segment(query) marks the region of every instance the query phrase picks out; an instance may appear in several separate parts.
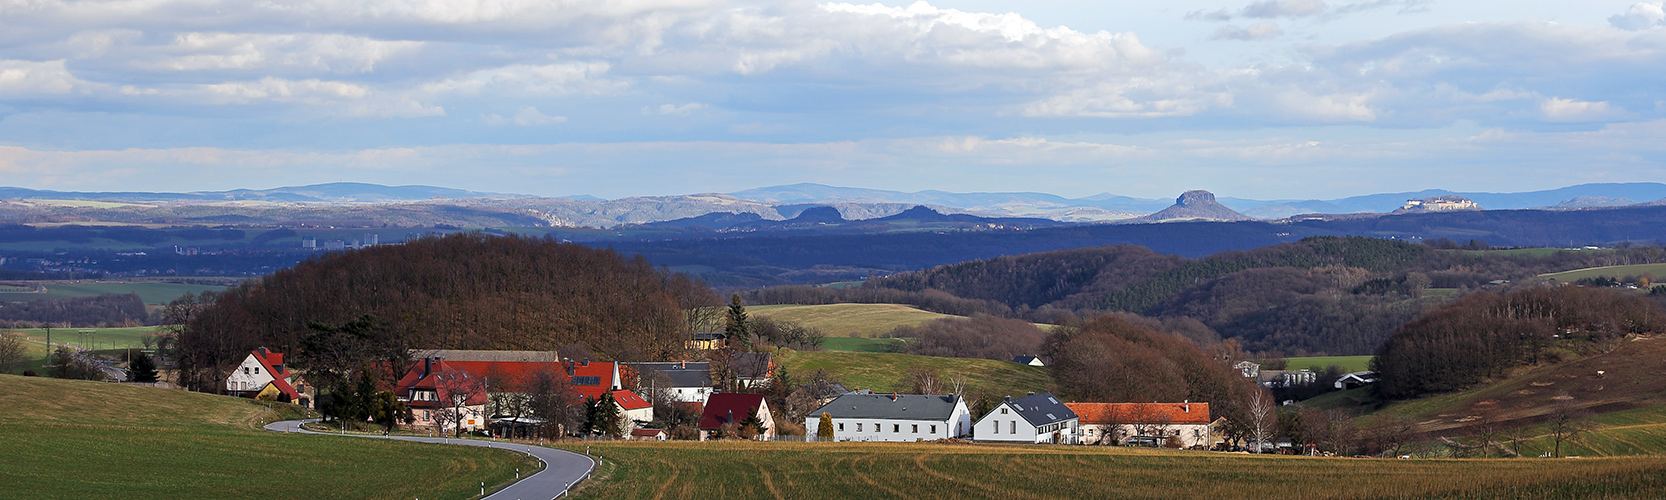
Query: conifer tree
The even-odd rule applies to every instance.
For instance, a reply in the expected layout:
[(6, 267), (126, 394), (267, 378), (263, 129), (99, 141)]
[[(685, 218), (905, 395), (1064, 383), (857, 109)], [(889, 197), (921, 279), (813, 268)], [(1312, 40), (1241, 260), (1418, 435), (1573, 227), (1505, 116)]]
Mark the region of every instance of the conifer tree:
[(728, 307), (725, 331), (728, 342), (735, 343), (744, 348), (750, 345), (750, 336), (749, 319), (741, 300), (738, 294), (734, 294)]
[(834, 436), (834, 429), (832, 419), (828, 412), (823, 412), (820, 417), (817, 433), (817, 437), (831, 440)]
[(129, 381), (145, 383), (156, 382), (158, 378), (155, 364), (153, 359), (142, 351), (138, 351), (132, 360), (129, 367)]

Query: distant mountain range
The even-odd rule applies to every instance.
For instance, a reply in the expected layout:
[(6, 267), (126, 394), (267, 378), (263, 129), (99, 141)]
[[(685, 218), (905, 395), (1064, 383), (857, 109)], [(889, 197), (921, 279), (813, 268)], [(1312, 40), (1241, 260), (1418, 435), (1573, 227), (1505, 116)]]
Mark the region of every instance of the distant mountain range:
[[(771, 221), (788, 221), (816, 207), (832, 207), (843, 221), (837, 224), (895, 216), (920, 205), (938, 214), (962, 214), (995, 219), (984, 223), (1005, 224), (1004, 219), (1046, 219), (1062, 222), (1153, 222), (1165, 220), (1240, 220), (1241, 215), (1264, 220), (1281, 219), (1300, 214), (1381, 214), (1401, 208), (1407, 200), (1447, 196), (1467, 198), (1487, 210), (1538, 208), (1560, 210), (1655, 204), (1666, 198), (1666, 183), (1620, 183), (1586, 184), (1551, 190), (1517, 193), (1457, 192), (1442, 190), (1376, 194), (1334, 199), (1290, 200), (1259, 200), (1227, 197), (1176, 204), (1160, 199), (1143, 199), (1105, 193), (1076, 199), (1035, 192), (962, 193), (931, 191), (908, 192), (802, 184), (756, 188), (738, 192), (626, 198), (609, 200), (586, 195), (555, 197), (471, 191), (421, 185), (393, 186), (359, 183), (332, 183), (303, 186), (186, 193), (120, 192), (72, 192), (0, 187), (0, 222), (40, 223), (93, 222), (164, 224), (236, 223), (257, 224), (371, 224), (526, 225), (606, 228), (657, 223), (710, 216), (710, 220), (686, 221), (669, 227), (697, 226), (714, 229), (745, 229), (737, 224), (771, 225)], [(46, 200), (91, 200), (138, 204), (126, 207), (54, 204)], [(757, 219), (745, 222), (724, 217), (749, 213)], [(281, 206), (245, 206), (246, 202), (265, 202)]]

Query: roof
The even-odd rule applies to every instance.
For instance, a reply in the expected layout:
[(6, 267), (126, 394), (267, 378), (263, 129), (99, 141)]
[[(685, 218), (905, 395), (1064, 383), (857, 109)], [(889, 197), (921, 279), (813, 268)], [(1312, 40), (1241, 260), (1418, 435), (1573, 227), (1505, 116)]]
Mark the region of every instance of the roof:
[(951, 395), (897, 395), (889, 394), (875, 395), (848, 394), (842, 395), (810, 413), (810, 417), (818, 417), (825, 412), (835, 418), (863, 418), (905, 420), (922, 420), (945, 421), (951, 418), (960, 400), (959, 396)]
[(770, 376), (773, 366), (773, 361), (770, 353), (752, 352), (742, 352), (733, 354), (731, 367), (738, 378), (766, 378)]
[(1035, 356), (1016, 356), (1012, 361), (1016, 363), (1025, 364), (1029, 364), (1039, 359)]
[(1011, 399), (1003, 402), (1014, 407), (1019, 415), (1033, 425), (1041, 425), (1069, 420), (1078, 417), (1075, 413), (1049, 393), (1039, 393), (1020, 398)]
[(712, 382), (709, 362), (640, 362), (638, 363), (625, 363), (626, 366), (639, 371), (639, 377), (649, 371), (656, 371), (666, 374), (671, 380), (673, 387), (712, 387)]
[(633, 392), (628, 390), (617, 390), (612, 393), (614, 399), (621, 408), (628, 411), (652, 407), (652, 404), (648, 402)]
[(558, 362), (559, 358), (556, 351), (518, 351), (496, 350), (451, 350), (433, 349), (423, 350), (413, 349), (410, 353), (414, 359), (419, 359), (431, 357), (439, 357), (449, 361), (517, 361), (540, 362)]
[(730, 422), (731, 415), (735, 422), (743, 421), (748, 415), (754, 415), (764, 404), (764, 396), (760, 394), (728, 393), (719, 393), (711, 395), (705, 405), (701, 418), (697, 427), (701, 429), (717, 429)]
[(634, 436), (653, 437), (664, 433), (665, 431), (661, 429), (653, 429), (640, 428), (631, 430), (631, 435)]
[[(466, 372), (474, 379), (489, 380), (494, 378), (507, 379), (513, 383), (530, 380), (541, 371), (549, 371), (571, 377), (574, 392), (584, 397), (598, 399), (605, 393), (613, 390), (618, 382), (614, 380), (615, 362), (551, 362), (529, 361), (459, 361), (441, 358), (438, 362), (449, 368)], [(424, 361), (418, 360), (407, 373), (408, 379), (412, 372), (421, 372)], [(404, 398), (405, 393), (395, 392)], [(403, 378), (400, 387), (405, 386)]]
[(1081, 424), (1125, 424), (1165, 422), (1172, 424), (1209, 424), (1211, 421), (1208, 403), (1066, 403), (1065, 405), (1077, 414)]
[[(411, 408), (439, 408), (445, 406), (443, 401), (425, 401), (410, 400), (411, 390), (425, 390), (436, 391), (438, 397), (442, 388), (455, 387), (478, 386), (481, 379), (445, 360), (424, 360), (413, 365), (395, 387), (396, 397), (407, 399)], [(486, 403), (488, 398), (484, 389), (472, 391), (465, 403), (470, 406)]]
[(302, 397), (286, 379), (291, 376), (283, 362), (283, 354), (269, 351), (266, 347), (258, 347), (250, 353), (274, 379), (270, 384), (274, 386), (281, 392), (289, 396), (293, 400)]
[(692, 339), (698, 341), (706, 341), (727, 339), (727, 334), (720, 332), (700, 332), (692, 334)]

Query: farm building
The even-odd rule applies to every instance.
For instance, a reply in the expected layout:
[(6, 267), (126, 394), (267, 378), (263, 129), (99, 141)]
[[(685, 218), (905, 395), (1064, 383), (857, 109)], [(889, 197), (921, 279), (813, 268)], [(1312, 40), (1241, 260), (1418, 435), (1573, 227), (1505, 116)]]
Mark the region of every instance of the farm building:
[(762, 394), (718, 393), (711, 396), (705, 405), (698, 425), (699, 437), (702, 441), (720, 436), (728, 436), (739, 430), (740, 425), (750, 417), (755, 417), (765, 428), (753, 439), (766, 440), (772, 439), (776, 433), (772, 414)]
[(1261, 370), (1258, 375), (1258, 383), (1265, 387), (1281, 387), (1286, 388), (1296, 386), (1311, 384), (1317, 380), (1317, 374), (1310, 369), (1300, 369), (1296, 370)]
[(1377, 382), (1377, 374), (1373, 371), (1361, 371), (1346, 374), (1340, 377), (1334, 384), (1334, 388), (1340, 390), (1357, 388)]
[(1213, 429), (1208, 403), (1066, 403), (1067, 407), (1078, 415), (1081, 444), (1165, 446), (1171, 438), (1176, 438), (1180, 447), (1207, 446), (1212, 443)]
[(407, 403), (411, 409), (415, 420), (412, 424), (418, 427), (427, 427), (443, 433), (457, 429), (470, 430), (486, 427), (486, 405), (489, 397), (480, 379), (442, 359), (428, 358), (412, 367), (396, 385), (394, 393), (399, 400)]
[(667, 433), (662, 429), (653, 429), (639, 428), (631, 431), (630, 435), (630, 439), (634, 440), (657, 441), (665, 441), (668, 437)]
[[(517, 416), (511, 409), (525, 405), (515, 404), (530, 396), (518, 391), (529, 382), (543, 376), (567, 378), (574, 393), (586, 399), (600, 399), (602, 395), (621, 389), (618, 364), (610, 362), (494, 361), (456, 361), (438, 357), (431, 357), (414, 364), (395, 387), (395, 396), (411, 404), (420, 425), (449, 425), (428, 419), (423, 412), (424, 407), (431, 411), (451, 406), (427, 401), (445, 401), (445, 394), (467, 398), (469, 414), (478, 416), (474, 425), (464, 421), (463, 428), (472, 428), (485, 425), (485, 417), (508, 418)], [(477, 393), (479, 408), (474, 408), (476, 399)]]
[[(711, 393), (713, 386), (709, 362), (634, 362), (625, 363), (625, 367), (633, 372), (636, 381), (635, 385), (650, 397), (661, 387), (656, 384), (665, 383), (669, 384), (669, 393), (677, 402), (694, 403), (704, 403)], [(663, 374), (662, 378), (654, 373)]]
[(1022, 398), (1007, 398), (979, 420), (973, 427), (973, 433), (977, 441), (1072, 444), (1076, 441), (1078, 421), (1078, 416), (1049, 393), (1031, 394)]
[(264, 347), (259, 347), (249, 353), (227, 378), (225, 384), (225, 389), (230, 395), (268, 400), (282, 400), (293, 401), (305, 407), (310, 398), (303, 397), (304, 384), (299, 390), (292, 382), (292, 375), (285, 365), (283, 354), (271, 351)]
[(888, 441), (907, 442), (961, 437), (969, 434), (971, 427), (970, 414), (963, 399), (955, 395), (845, 394), (809, 413), (804, 425), (811, 434), (818, 432), (822, 414), (830, 415), (834, 441)]
[(685, 343), (685, 348), (693, 350), (714, 350), (723, 348), (726, 344), (727, 335), (720, 332), (700, 332), (693, 334)]
[(1253, 379), (1258, 379), (1261, 368), (1259, 364), (1253, 361), (1244, 360), (1234, 364), (1233, 368), (1239, 371), (1243, 377)]
[(1033, 356), (1017, 356), (1012, 360), (1013, 362), (1030, 366), (1042, 367), (1047, 366), (1039, 357)]

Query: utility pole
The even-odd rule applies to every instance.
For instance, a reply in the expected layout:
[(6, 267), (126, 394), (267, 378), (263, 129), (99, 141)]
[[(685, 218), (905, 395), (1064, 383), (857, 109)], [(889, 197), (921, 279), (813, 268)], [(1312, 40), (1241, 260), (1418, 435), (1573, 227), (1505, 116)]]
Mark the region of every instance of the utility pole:
[(51, 327), (49, 323), (46, 327), (47, 337), (47, 352), (46, 356), (45, 365), (50, 365), (51, 360), (51, 356), (53, 352), (51, 341)]

